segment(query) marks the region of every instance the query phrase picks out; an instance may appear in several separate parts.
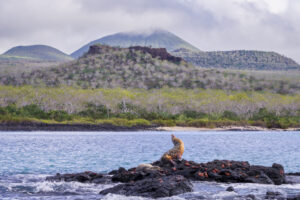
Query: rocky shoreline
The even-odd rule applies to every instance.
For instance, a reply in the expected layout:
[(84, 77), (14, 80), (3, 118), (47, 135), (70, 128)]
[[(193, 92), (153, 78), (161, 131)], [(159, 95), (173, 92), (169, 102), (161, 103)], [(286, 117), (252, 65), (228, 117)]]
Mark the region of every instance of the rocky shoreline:
[[(110, 193), (128, 196), (137, 196), (155, 198), (168, 197), (193, 191), (193, 186), (192, 181), (203, 181), (229, 183), (248, 183), (269, 184), (278, 185), (292, 183), (291, 179), (285, 174), (283, 166), (275, 163), (270, 167), (261, 166), (255, 165), (251, 165), (247, 162), (224, 160), (216, 160), (206, 163), (197, 163), (192, 161), (182, 160), (183, 161), (176, 160), (176, 168), (169, 163), (166, 163), (162, 161), (157, 161), (150, 164), (142, 164), (136, 167), (127, 170), (121, 167), (106, 174), (87, 172), (71, 174), (58, 174), (46, 178), (47, 181), (64, 181), (68, 182), (73, 181), (84, 183), (105, 184), (117, 184), (109, 188), (98, 192), (104, 196)], [(280, 194), (275, 194), (269, 192), (266, 196), (280, 196)], [(234, 188), (228, 187), (226, 191), (234, 191)], [(299, 199), (300, 197), (290, 198), (291, 199)], [(295, 176), (298, 174), (293, 174), (291, 175)]]
[(152, 126), (141, 126), (143, 125), (137, 126), (128, 127), (126, 126), (117, 126), (109, 124), (97, 124), (99, 125), (93, 124), (51, 124), (41, 123), (25, 122), (22, 122), (18, 123), (0, 123), (0, 131), (114, 131), (118, 132), (123, 131), (147, 131), (151, 130), (154, 131), (156, 127)]
[(117, 126), (110, 124), (62, 124), (56, 123), (58, 124), (51, 124), (36, 122), (24, 122), (14, 123), (10, 122), (8, 123), (0, 123), (0, 131), (114, 131), (118, 132), (123, 131), (300, 131), (300, 128), (276, 129), (270, 129), (262, 127), (250, 126), (232, 126), (213, 128), (186, 127), (181, 127), (177, 126), (171, 127), (162, 127), (153, 125), (149, 126), (142, 125), (129, 127), (127, 126)]

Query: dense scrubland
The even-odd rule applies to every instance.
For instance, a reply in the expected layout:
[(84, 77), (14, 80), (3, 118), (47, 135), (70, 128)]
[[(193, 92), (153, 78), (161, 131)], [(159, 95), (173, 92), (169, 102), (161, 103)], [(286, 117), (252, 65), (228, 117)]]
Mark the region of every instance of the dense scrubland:
[(173, 55), (178, 56), (183, 58), (187, 61), (197, 66), (206, 67), (206, 68), (229, 69), (255, 70), (295, 70), (300, 71), (300, 65), (293, 60), (289, 58), (279, 54), (275, 52), (255, 51), (251, 50), (245, 50), (223, 51), (199, 52), (192, 51), (187, 49), (182, 48), (176, 50), (172, 52)]
[(156, 57), (152, 57), (149, 53), (127, 48), (119, 48), (100, 45), (90, 46), (98, 49), (98, 52), (89, 52), (79, 59), (70, 63), (58, 66), (16, 74), (8, 74), (0, 75), (0, 83), (6, 85), (14, 85), (18, 86), (23, 85), (43, 85), (55, 87), (61, 85), (66, 85), (74, 87), (89, 88), (113, 88), (117, 87), (128, 88), (158, 89), (164, 87), (194, 89), (198, 88), (209, 89), (220, 89), (230, 91), (264, 91), (285, 94), (295, 94), (300, 92), (300, 81), (294, 79), (278, 80), (261, 78), (245, 73), (239, 73), (221, 70), (200, 68), (189, 64), (184, 61), (178, 62), (173, 62)]
[(120, 126), (155, 125), (156, 126), (183, 126), (206, 127), (210, 128), (233, 125), (254, 125), (258, 126), (279, 128), (296, 127), (300, 127), (300, 95), (284, 95), (265, 92), (245, 92), (214, 90), (171, 88), (153, 89), (149, 90), (141, 89), (123, 89), (119, 88), (109, 89), (85, 89), (63, 86), (65, 87), (44, 87), (24, 86), (20, 87), (8, 86), (0, 86), (0, 119), (1, 123), (20, 122), (67, 123), (100, 124), (110, 124)]
[(279, 73), (264, 72), (221, 70), (200, 68), (189, 64), (182, 60), (170, 55), (163, 49), (131, 48), (123, 48), (95, 45), (90, 48), (89, 52), (79, 59), (74, 61), (56, 66), (14, 74), (0, 74), (0, 122), (5, 123), (32, 122), (74, 124), (109, 124), (117, 126), (170, 126), (217, 127), (235, 125), (241, 126), (250, 125), (272, 128), (300, 127), (300, 81), (298, 72), (284, 78)]

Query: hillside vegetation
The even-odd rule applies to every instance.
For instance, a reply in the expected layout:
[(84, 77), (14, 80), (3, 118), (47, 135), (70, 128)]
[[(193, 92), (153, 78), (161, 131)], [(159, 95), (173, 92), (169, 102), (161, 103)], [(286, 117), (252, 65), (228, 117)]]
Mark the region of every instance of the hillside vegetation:
[(164, 87), (193, 89), (193, 88), (233, 90), (240, 91), (265, 91), (281, 93), (299, 93), (300, 89), (300, 80), (273, 80), (259, 79), (253, 76), (249, 76), (246, 74), (195, 67), (182, 60), (178, 61), (170, 60), (155, 56), (146, 51), (129, 48), (120, 48), (101, 45), (95, 45), (90, 47), (90, 51), (78, 60), (57, 67), (53, 67), (42, 70), (34, 70), (28, 73), (24, 73), (17, 75), (0, 75), (0, 83), (7, 85), (41, 85), (54, 86), (65, 85), (84, 88), (113, 88), (117, 87), (126, 88), (136, 88), (151, 89)]
[(210, 127), (209, 128), (233, 125), (251, 125), (280, 128), (295, 127), (300, 127), (300, 95), (283, 95), (270, 93), (252, 92), (227, 92), (219, 90), (187, 89), (174, 89), (168, 88), (147, 90), (143, 89), (123, 89), (119, 88), (109, 89), (83, 89), (68, 87), (62, 87), (56, 88), (25, 86), (20, 87), (8, 86), (0, 86), (0, 122), (4, 123), (19, 122), (67, 123), (96, 124), (110, 124), (118, 126), (128, 126), (145, 125)]
[(42, 45), (35, 45), (31, 46), (23, 46), (15, 47), (9, 50), (5, 53), (0, 56), (0, 73), (2, 76), (6, 76), (10, 74), (19, 75), (23, 72), (28, 72), (35, 69), (41, 69), (46, 68), (52, 66), (56, 66), (62, 63), (68, 62), (74, 59), (73, 58), (58, 50), (54, 48), (48, 46)]
[(196, 52), (190, 51), (186, 49), (179, 49), (172, 52), (173, 55), (181, 57), (187, 61), (197, 66), (205, 67), (210, 68), (227, 69), (262, 70), (300, 70), (300, 65), (291, 59), (274, 52), (252, 51), (241, 50), (231, 51), (225, 51), (203, 52)]
[(29, 72), (36, 69), (43, 69), (48, 67), (57, 66), (61, 64), (61, 62), (47, 61), (40, 61), (40, 60), (25, 58), (27, 59), (17, 57), (0, 55), (0, 72), (1, 76), (15, 75), (19, 75), (24, 72)]
[(158, 29), (158, 30), (139, 32), (126, 32), (109, 35), (91, 42), (85, 45), (71, 54), (72, 57), (77, 58), (81, 57), (88, 51), (90, 46), (97, 44), (109, 45), (110, 46), (127, 48), (133, 46), (138, 46), (158, 48), (166, 48), (168, 52), (169, 52), (175, 56), (184, 58), (188, 62), (194, 65), (206, 68), (229, 69), (254, 70), (271, 70), (269, 71), (278, 70), (300, 70), (300, 65), (291, 59), (275, 52), (271, 52), (247, 50), (221, 51), (213, 51), (209, 52), (201, 51), (179, 37), (165, 30)]

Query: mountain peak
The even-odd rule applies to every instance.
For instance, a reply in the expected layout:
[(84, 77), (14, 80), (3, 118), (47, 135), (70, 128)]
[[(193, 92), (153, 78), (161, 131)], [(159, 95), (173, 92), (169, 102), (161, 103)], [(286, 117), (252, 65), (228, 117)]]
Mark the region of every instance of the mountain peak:
[(150, 28), (148, 29), (143, 29), (135, 30), (124, 32), (117, 33), (117, 34), (134, 35), (142, 35), (146, 37), (150, 35), (157, 34), (172, 34), (172, 33), (164, 29), (160, 28)]
[(166, 48), (170, 52), (180, 48), (184, 48), (188, 49), (192, 51), (201, 51), (195, 47), (172, 33), (162, 29), (154, 28), (156, 29), (139, 30), (127, 32), (122, 32), (111, 35), (109, 35), (93, 41), (82, 47), (76, 51), (71, 54), (72, 57), (77, 58), (81, 56), (86, 53), (91, 45), (98, 44), (103, 44), (111, 46), (122, 47), (140, 46), (158, 48)]

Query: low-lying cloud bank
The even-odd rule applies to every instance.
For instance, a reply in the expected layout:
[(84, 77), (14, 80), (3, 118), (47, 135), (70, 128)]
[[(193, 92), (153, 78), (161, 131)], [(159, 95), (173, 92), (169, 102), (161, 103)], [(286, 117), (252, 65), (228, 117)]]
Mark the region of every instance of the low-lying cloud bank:
[(1, 45), (0, 52), (3, 52), (15, 45), (44, 44), (53, 46), (70, 53), (90, 41), (106, 35), (121, 31), (140, 30), (158, 27), (171, 31), (199, 48), (203, 50), (255, 49), (260, 50), (275, 51), (290, 57), (300, 62), (300, 26), (300, 0), (150, 0), (63, 0), (22, 0), (0, 0), (0, 41)]

